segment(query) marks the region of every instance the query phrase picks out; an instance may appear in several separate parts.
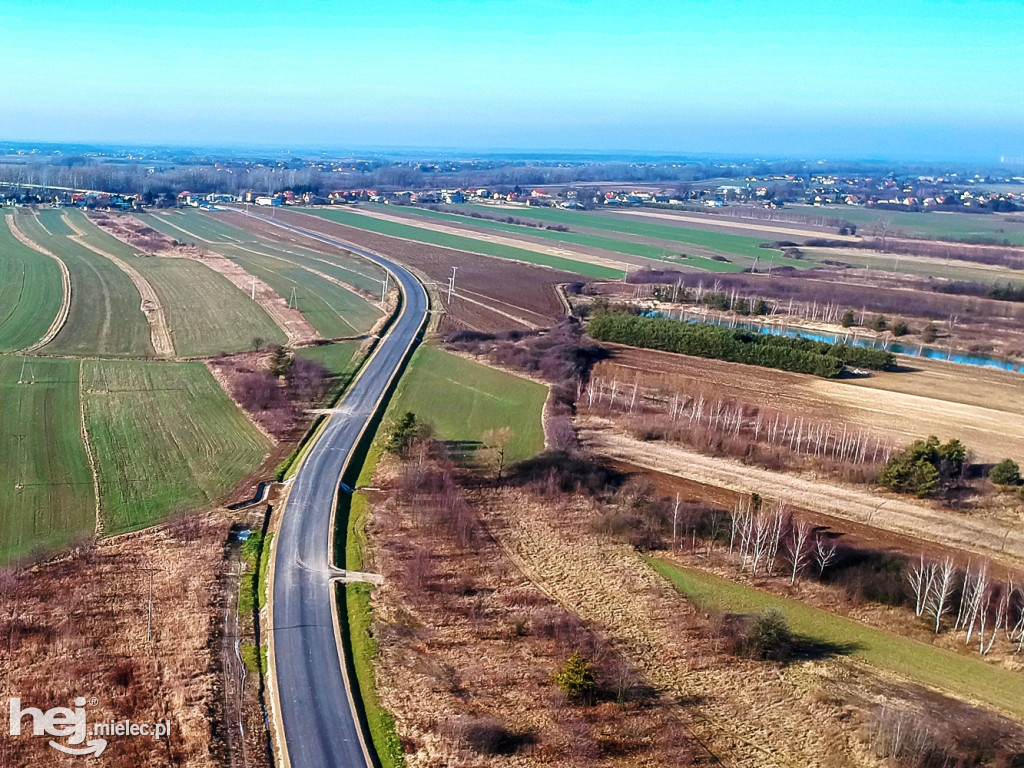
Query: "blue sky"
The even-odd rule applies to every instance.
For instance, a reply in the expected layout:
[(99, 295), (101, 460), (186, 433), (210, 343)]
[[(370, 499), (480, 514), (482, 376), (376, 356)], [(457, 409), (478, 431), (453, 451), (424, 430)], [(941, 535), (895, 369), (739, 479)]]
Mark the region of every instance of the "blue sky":
[(958, 158), (997, 160), (999, 155), (1024, 155), (1024, 79), (1022, 69), (1024, 2), (803, 2), (762, 0), (478, 1), (420, 0), (413, 2), (224, 2), (33, 2), (0, 0), (0, 139), (261, 145), (287, 147), (392, 145), (485, 148), (623, 149), (686, 153), (741, 153), (765, 156)]

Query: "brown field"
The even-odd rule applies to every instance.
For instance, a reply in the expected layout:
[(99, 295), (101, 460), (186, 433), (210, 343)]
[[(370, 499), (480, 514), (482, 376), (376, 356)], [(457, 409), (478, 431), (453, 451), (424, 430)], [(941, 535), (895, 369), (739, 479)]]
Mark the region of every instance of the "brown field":
[[(445, 293), (452, 266), (458, 267), (456, 295), (440, 326), (442, 332), (464, 328), (485, 331), (499, 331), (514, 328), (545, 327), (553, 324), (564, 311), (556, 285), (579, 280), (578, 276), (546, 268), (481, 256), (368, 232), (292, 211), (279, 211), (278, 215), (295, 224), (371, 249), (395, 259), (418, 272), (437, 285), (435, 296)], [(235, 226), (242, 226), (265, 237), (291, 242), (327, 253), (333, 251), (329, 246), (254, 220), (227, 214), (212, 214)]]
[(1011, 457), (1024, 462), (1024, 375), (928, 360), (900, 358), (901, 364), (913, 367), (895, 372), (875, 372), (868, 378), (826, 379), (775, 370), (608, 344), (611, 358), (596, 365), (594, 376), (616, 380), (630, 388), (639, 377), (644, 387), (672, 391), (714, 390), (720, 396), (791, 411), (805, 416), (832, 420), (880, 433), (901, 444), (933, 434), (943, 439), (959, 437), (972, 452), (977, 462), (992, 463)]
[[(171, 738), (161, 741), (148, 737), (111, 737), (101, 764), (126, 768), (178, 766), (202, 767), (222, 765), (223, 747), (219, 715), (218, 651), (222, 607), (218, 578), (224, 567), (224, 543), (229, 522), (221, 515), (208, 515), (179, 520), (162, 527), (97, 542), (27, 571), (0, 573), (0, 636), (3, 640), (0, 669), (4, 697), (21, 696), (24, 707), (71, 707), (75, 696), (96, 697), (99, 703), (86, 709), (89, 723), (129, 719), (138, 723), (171, 720)], [(45, 739), (24, 735), (0, 740), (0, 766), (63, 765)], [(147, 642), (147, 610), (149, 575), (145, 568), (161, 569), (153, 573), (153, 642)]]

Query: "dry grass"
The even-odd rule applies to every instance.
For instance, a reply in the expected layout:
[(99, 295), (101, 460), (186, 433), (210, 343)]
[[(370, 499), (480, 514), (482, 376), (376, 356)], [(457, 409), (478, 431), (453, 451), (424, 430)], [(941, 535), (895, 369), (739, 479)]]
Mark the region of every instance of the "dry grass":
[[(606, 643), (605, 637), (531, 583), (514, 565), (507, 552), (480, 527), (476, 505), (442, 479), (446, 470), (429, 461), (421, 468), (413, 461), (406, 467), (384, 462), (374, 482), (389, 487), (388, 500), (376, 499), (369, 535), (375, 568), (385, 574), (385, 586), (374, 594), (375, 636), (381, 650), (374, 667), (382, 704), (395, 715), (408, 766), (605, 766), (690, 766), (697, 746), (687, 737), (684, 710), (645, 688), (639, 671)], [(569, 705), (549, 679), (575, 649), (592, 659), (601, 693), (591, 705)]]
[[(75, 696), (96, 697), (99, 703), (88, 710), (89, 723), (130, 718), (134, 722), (171, 721), (171, 738), (161, 741), (148, 737), (111, 737), (102, 764), (126, 768), (180, 766), (202, 768), (221, 764), (223, 751), (214, 731), (219, 715), (217, 661), (220, 612), (217, 580), (222, 567), (228, 522), (221, 516), (214, 514), (181, 519), (156, 529), (104, 540), (23, 572), (4, 574), (0, 598), (0, 677), (3, 681), (3, 697), (20, 696), (25, 707), (71, 706)], [(57, 754), (44, 739), (25, 736), (0, 741), (0, 765), (56, 765)], [(149, 575), (143, 568), (159, 568), (153, 575), (153, 643), (147, 643), (147, 610)]]

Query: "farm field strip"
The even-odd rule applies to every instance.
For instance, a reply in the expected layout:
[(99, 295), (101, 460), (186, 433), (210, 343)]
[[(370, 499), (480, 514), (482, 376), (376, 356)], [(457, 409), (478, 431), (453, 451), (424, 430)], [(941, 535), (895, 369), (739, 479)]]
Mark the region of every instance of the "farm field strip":
[(913, 275), (985, 282), (1012, 282), (1020, 284), (1024, 280), (1019, 271), (1004, 266), (987, 264), (952, 258), (947, 259), (906, 254), (896, 255), (861, 249), (819, 249), (811, 248), (805, 250), (808, 260), (823, 264), (827, 262), (840, 262), (856, 267)]
[(167, 257), (139, 257), (131, 247), (100, 229), (78, 211), (71, 224), (84, 232), (83, 239), (101, 250), (125, 261), (140, 273), (153, 287), (167, 318), (176, 355), (186, 357), (201, 356), (248, 349), (256, 335), (272, 343), (286, 343), (287, 336), (262, 308), (226, 278), (199, 262), (190, 259)]
[(889, 225), (888, 235), (899, 234), (919, 238), (957, 241), (969, 243), (988, 242), (1006, 243), (1017, 246), (1024, 246), (1024, 222), (1007, 220), (1002, 214), (982, 214), (933, 211), (919, 212), (910, 212), (843, 206), (817, 208), (795, 205), (790, 208), (793, 213), (804, 213), (818, 217), (828, 216), (860, 225), (859, 232), (862, 236), (872, 235), (875, 228), (882, 223)]
[(154, 357), (156, 353), (152, 344), (150, 327), (141, 309), (142, 300), (139, 291), (130, 278), (114, 261), (96, 253), (68, 236), (60, 233), (59, 227), (47, 228), (33, 216), (23, 215), (19, 220), (25, 234), (38, 244), (58, 255), (68, 267), (72, 288), (68, 321), (52, 341), (41, 348), (46, 354)]
[[(558, 231), (473, 217), (412, 206), (374, 205), (369, 206), (369, 210), (396, 210), (395, 217), (407, 217), (411, 220), (417, 217), (455, 223), (471, 228), (509, 232), (517, 235), (580, 245), (601, 250), (661, 260), (670, 253), (664, 248), (602, 236)], [(471, 233), (472, 229), (466, 230)]]
[(95, 493), (87, 456), (82, 441), (79, 390), (79, 361), (73, 360), (10, 356), (0, 356), (0, 499), (0, 564), (44, 548), (50, 549), (68, 544), (77, 537), (91, 535), (96, 526)]
[[(182, 233), (188, 234), (202, 230), (207, 238), (206, 242), (214, 249), (226, 256), (244, 251), (286, 260), (315, 271), (322, 272), (356, 289), (377, 296), (385, 273), (368, 262), (352, 255), (349, 263), (336, 254), (328, 254), (292, 246), (255, 235), (204, 214), (185, 212), (176, 214), (164, 214), (145, 220), (155, 229), (176, 238)], [(166, 228), (171, 220), (178, 229), (177, 233)]]
[[(757, 259), (766, 260), (771, 257), (772, 250), (759, 247), (764, 240), (747, 236), (638, 221), (605, 213), (572, 211), (533, 207), (524, 209), (483, 205), (468, 205), (468, 209), (493, 214), (505, 212), (522, 218), (631, 235), (685, 243), (706, 248), (725, 254), (744, 257), (752, 262)], [(777, 264), (787, 263), (793, 266), (807, 266), (799, 261), (785, 259), (775, 250), (775, 260)]]
[[(690, 243), (706, 253), (689, 253), (680, 259), (678, 241), (659, 239), (652, 236), (644, 238), (645, 242), (638, 241), (635, 233), (597, 228), (589, 232), (584, 221), (576, 222), (571, 232), (562, 232), (468, 216), (456, 213), (435, 211), (418, 207), (406, 207), (388, 206), (411, 215), (420, 215), (432, 218), (442, 218), (469, 226), (513, 232), (522, 236), (548, 239), (661, 261), (669, 261), (674, 266), (722, 273), (739, 272), (755, 263), (754, 259), (744, 255), (744, 264), (717, 260), (706, 254), (726, 253), (720, 248), (716, 249), (697, 243)], [(807, 262), (782, 257), (777, 250), (762, 249), (756, 256), (775, 264), (807, 268)], [(525, 213), (519, 213), (518, 209), (500, 209), (517, 218), (531, 218), (532, 207)], [(473, 206), (481, 209), (487, 206)]]
[(86, 424), (98, 470), (100, 507), (105, 535), (141, 528), (177, 513), (209, 505), (232, 488), (261, 462), (270, 443), (229, 398), (203, 363), (191, 363), (83, 360), (82, 391)]
[(369, 330), (380, 316), (380, 312), (359, 295), (302, 267), (276, 257), (242, 252), (225, 254), (249, 272), (267, 283), (281, 296), (291, 298), (293, 291), (300, 312), (326, 339), (362, 334)]
[(388, 410), (388, 418), (395, 420), (408, 410), (415, 413), (417, 418), (433, 425), (437, 435), (467, 453), (477, 448), (485, 431), (510, 426), (514, 433), (507, 447), (506, 462), (510, 463), (530, 457), (544, 449), (542, 413), (549, 389), (544, 385), (512, 375), (433, 347), (420, 347), (414, 354)]
[(515, 247), (508, 245), (430, 230), (410, 224), (402, 224), (345, 211), (314, 209), (302, 209), (303, 213), (341, 224), (385, 235), (481, 255), (515, 260), (549, 267), (591, 277), (616, 279), (623, 276), (623, 270), (607, 267)]
[(11, 227), (17, 227), (12, 216), (6, 214), (0, 221), (0, 350), (7, 351), (35, 348), (57, 333), (65, 322), (70, 300), (70, 282), (64, 265), (54, 258), (39, 251), (20, 241)]
[(783, 614), (793, 631), (798, 635), (837, 646), (856, 658), (885, 671), (913, 680), (931, 688), (946, 691), (970, 701), (980, 701), (1019, 718), (1024, 718), (1024, 676), (978, 659), (965, 656), (912, 639), (871, 627), (788, 598), (772, 595), (705, 572), (672, 564), (664, 560), (648, 557), (647, 563), (702, 609), (714, 608), (728, 612), (743, 613), (776, 610)]

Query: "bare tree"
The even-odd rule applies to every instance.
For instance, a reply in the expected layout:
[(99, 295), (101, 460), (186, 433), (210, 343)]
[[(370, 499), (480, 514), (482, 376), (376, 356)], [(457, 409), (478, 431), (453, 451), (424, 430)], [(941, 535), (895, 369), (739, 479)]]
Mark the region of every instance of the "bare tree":
[(927, 610), (935, 619), (934, 631), (937, 635), (941, 628), (941, 618), (949, 609), (949, 599), (952, 595), (954, 590), (954, 578), (957, 572), (952, 558), (948, 557), (938, 566), (927, 601)]
[(811, 542), (812, 526), (805, 520), (800, 520), (791, 525), (790, 532), (786, 542), (787, 558), (790, 565), (791, 585), (794, 585), (798, 575), (808, 564), (812, 556)]
[(495, 471), (496, 479), (500, 483), (507, 460), (507, 452), (508, 446), (514, 436), (514, 431), (508, 426), (486, 431), (482, 435), (482, 450), (484, 461)]
[(936, 573), (936, 564), (932, 562), (925, 563), (922, 553), (917, 565), (912, 566), (908, 574), (908, 579), (915, 596), (915, 616), (921, 617), (925, 610), (928, 597), (931, 592)]
[(819, 569), (819, 576), (823, 576), (824, 570), (835, 560), (837, 551), (837, 543), (832, 539), (822, 535), (818, 535), (815, 539), (814, 557)]

